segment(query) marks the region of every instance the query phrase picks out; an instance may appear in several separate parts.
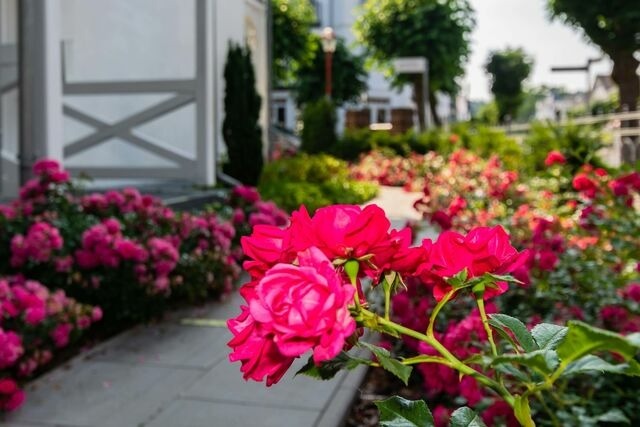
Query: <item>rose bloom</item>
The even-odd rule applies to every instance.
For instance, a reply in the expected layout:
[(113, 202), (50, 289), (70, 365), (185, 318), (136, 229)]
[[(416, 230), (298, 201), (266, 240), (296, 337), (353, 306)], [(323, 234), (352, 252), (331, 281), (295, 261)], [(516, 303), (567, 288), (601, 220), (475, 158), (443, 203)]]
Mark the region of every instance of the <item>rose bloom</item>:
[[(431, 250), (429, 260), (433, 265), (433, 273), (443, 279), (451, 277), (466, 269), (468, 273), (468, 278), (480, 277), (486, 273), (507, 274), (516, 270), (526, 262), (528, 257), (528, 251), (518, 252), (511, 244), (508, 235), (501, 226), (491, 227), (478, 227), (472, 230), (465, 236), (452, 231), (446, 231), (441, 234)], [(439, 280), (434, 288), (434, 296), (437, 300), (441, 300), (451, 287), (443, 280)], [(508, 288), (508, 284), (503, 282), (497, 282), (498, 288), (488, 288), (485, 293), (486, 298), (504, 293)]]
[(553, 150), (548, 153), (545, 159), (544, 164), (547, 166), (551, 166), (555, 164), (561, 164), (561, 165), (566, 163), (566, 159), (564, 155), (560, 152), (556, 150)]
[(389, 255), (389, 248), (391, 244), (388, 232), (390, 227), (390, 223), (382, 209), (375, 205), (369, 205), (364, 208), (354, 205), (334, 205), (318, 209), (313, 217), (309, 217), (308, 211), (303, 207), (292, 215), (291, 224), (291, 234), (292, 244), (296, 251), (301, 251), (313, 246), (317, 247), (332, 261), (338, 258), (345, 259), (355, 259), (368, 255), (372, 255), (371, 262), (375, 265), (383, 263)]
[(353, 286), (344, 283), (327, 257), (318, 249), (313, 247), (298, 254), (298, 265), (280, 263), (269, 269), (258, 282), (252, 282), (244, 286), (241, 292), (248, 304), (237, 318), (228, 321), (228, 326), (234, 337), (228, 344), (233, 350), (230, 356), (230, 361), (241, 361), (244, 378), (260, 381), (266, 376), (268, 386), (277, 382), (295, 359), (308, 351), (312, 350), (314, 363), (318, 363), (335, 358), (343, 348), (348, 337), (354, 333), (356, 325), (347, 308), (353, 299), (355, 291)]
[(248, 260), (244, 262), (243, 267), (253, 278), (261, 278), (267, 270), (280, 262), (291, 262), (295, 259), (295, 255), (286, 249), (289, 243), (289, 230), (283, 230), (277, 226), (265, 225), (256, 225), (253, 229), (253, 233), (249, 236), (245, 236), (241, 238), (241, 245), (244, 253)]

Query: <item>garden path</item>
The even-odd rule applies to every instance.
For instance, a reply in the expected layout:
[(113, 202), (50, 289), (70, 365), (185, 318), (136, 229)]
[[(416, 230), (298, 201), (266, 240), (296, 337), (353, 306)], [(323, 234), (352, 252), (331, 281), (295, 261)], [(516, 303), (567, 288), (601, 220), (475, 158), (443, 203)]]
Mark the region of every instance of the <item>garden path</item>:
[[(236, 293), (225, 301), (173, 313), (160, 323), (133, 328), (60, 366), (27, 386), (27, 403), (17, 411), (0, 419), (0, 424), (12, 427), (150, 426), (155, 427), (241, 427), (249, 426), (274, 427), (335, 427), (340, 425), (351, 404), (365, 372), (363, 368), (341, 374), (329, 381), (318, 381), (302, 376), (294, 378), (292, 368), (282, 381), (268, 389), (263, 384), (243, 381), (237, 363), (229, 364), (227, 342), (230, 338), (224, 320), (237, 314), (241, 299)], [(396, 228), (403, 226), (408, 219), (419, 219), (411, 204), (420, 196), (396, 188), (384, 187), (373, 202), (384, 208)]]

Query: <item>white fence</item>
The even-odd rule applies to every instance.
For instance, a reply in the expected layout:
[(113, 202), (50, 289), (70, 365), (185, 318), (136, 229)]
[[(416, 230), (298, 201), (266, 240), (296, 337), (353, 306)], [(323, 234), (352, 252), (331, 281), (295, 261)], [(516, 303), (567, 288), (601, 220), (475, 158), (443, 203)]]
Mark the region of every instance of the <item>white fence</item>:
[[(624, 162), (634, 163), (640, 160), (640, 111), (629, 112), (581, 117), (565, 121), (553, 123), (560, 126), (577, 125), (598, 125), (602, 127), (602, 131), (610, 136), (611, 143), (601, 150), (600, 154), (605, 161), (612, 166), (619, 166)], [(517, 124), (506, 127), (498, 128), (504, 131), (509, 135), (514, 137), (519, 141), (523, 139), (531, 130), (531, 124)]]

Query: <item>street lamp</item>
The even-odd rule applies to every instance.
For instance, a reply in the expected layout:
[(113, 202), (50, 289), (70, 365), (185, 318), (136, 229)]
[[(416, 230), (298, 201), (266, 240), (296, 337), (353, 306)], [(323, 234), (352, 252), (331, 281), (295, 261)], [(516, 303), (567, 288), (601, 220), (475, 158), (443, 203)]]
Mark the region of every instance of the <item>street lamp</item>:
[(332, 90), (332, 66), (333, 54), (336, 50), (337, 42), (336, 36), (332, 27), (325, 27), (322, 32), (321, 38), (322, 48), (325, 55), (325, 95), (329, 98), (331, 98)]

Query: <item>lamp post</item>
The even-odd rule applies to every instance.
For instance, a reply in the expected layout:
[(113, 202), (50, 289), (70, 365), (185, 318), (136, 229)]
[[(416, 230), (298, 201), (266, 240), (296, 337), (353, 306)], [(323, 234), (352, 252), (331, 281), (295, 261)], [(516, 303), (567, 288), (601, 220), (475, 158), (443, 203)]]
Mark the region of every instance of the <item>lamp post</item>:
[(332, 90), (332, 66), (333, 54), (336, 50), (337, 42), (336, 36), (334, 30), (330, 27), (325, 27), (322, 32), (321, 38), (322, 48), (325, 55), (325, 95), (329, 98), (331, 98)]

